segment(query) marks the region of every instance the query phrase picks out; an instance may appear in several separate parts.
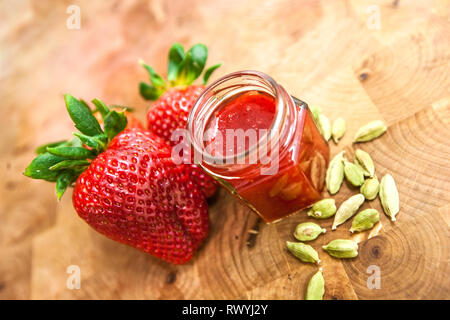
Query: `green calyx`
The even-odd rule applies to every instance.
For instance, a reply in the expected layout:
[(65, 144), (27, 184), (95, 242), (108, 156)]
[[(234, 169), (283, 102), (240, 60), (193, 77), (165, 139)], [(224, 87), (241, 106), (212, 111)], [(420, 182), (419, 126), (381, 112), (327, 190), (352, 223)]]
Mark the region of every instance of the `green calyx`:
[[(67, 110), (70, 116), (79, 132), (74, 132), (75, 137), (71, 140), (65, 140), (47, 144), (41, 146), (36, 149), (37, 156), (32, 161), (25, 170), (24, 175), (34, 179), (40, 179), (52, 182), (56, 182), (56, 193), (59, 200), (67, 188), (72, 185), (80, 174), (89, 166), (91, 162), (97, 155), (106, 150), (109, 143), (117, 134), (124, 130), (127, 124), (127, 119), (123, 111), (120, 112), (112, 110), (99, 100), (95, 99), (91, 102), (95, 105), (96, 109), (92, 110), (85, 101), (76, 99), (71, 94), (65, 94), (64, 97)], [(92, 113), (99, 112), (103, 120), (103, 128)]]
[[(169, 51), (168, 60), (168, 75), (167, 73), (168, 83), (162, 77), (158, 75), (154, 69), (146, 64), (141, 60), (140, 63), (149, 73), (151, 84), (140, 82), (139, 87), (140, 93), (143, 98), (147, 100), (157, 100), (169, 87), (186, 86), (192, 84), (202, 73), (206, 64), (208, 53), (207, 47), (202, 44), (196, 44), (190, 48), (186, 53), (183, 47), (180, 43), (174, 43)], [(205, 85), (214, 71), (221, 66), (221, 62), (206, 69), (203, 76), (203, 85)]]

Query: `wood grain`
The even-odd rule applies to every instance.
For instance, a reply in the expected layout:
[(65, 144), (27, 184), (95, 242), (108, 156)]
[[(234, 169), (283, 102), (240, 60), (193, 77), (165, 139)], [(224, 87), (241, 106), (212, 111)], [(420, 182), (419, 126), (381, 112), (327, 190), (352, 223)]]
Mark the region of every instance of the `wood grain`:
[[(133, 106), (142, 120), (149, 105), (138, 96), (137, 83), (147, 77), (136, 61), (142, 58), (164, 74), (167, 50), (175, 40), (188, 46), (201, 41), (209, 46), (210, 63), (224, 61), (215, 77), (241, 69), (254, 69), (269, 73), (292, 94), (320, 108), (332, 120), (342, 115), (348, 122), (348, 131), (338, 145), (330, 142), (332, 155), (345, 148), (349, 157), (359, 147), (373, 155), (379, 179), (388, 171), (396, 180), (402, 205), (395, 225), (385, 215), (373, 231), (355, 235), (349, 234), (350, 220), (331, 233), (331, 221), (320, 222), (329, 231), (311, 243), (319, 252), (326, 282), (325, 299), (450, 299), (449, 267), (450, 183), (450, 2), (446, 0), (381, 0), (317, 1), (313, 0), (251, 1), (228, 0), (78, 1), (58, 1), (23, 0), (0, 2), (0, 80), (0, 126), (2, 130), (0, 143), (0, 299), (303, 299), (307, 282), (318, 267), (299, 262), (285, 250), (285, 241), (294, 240), (292, 234), (296, 224), (309, 220), (303, 211), (268, 226), (223, 190), (210, 207), (211, 233), (193, 261), (184, 266), (174, 266), (99, 235), (78, 218), (71, 205), (70, 192), (58, 203), (55, 199), (53, 185), (24, 178), (21, 173), (32, 157), (33, 149), (43, 142), (70, 135), (73, 129), (63, 104), (62, 94), (68, 92), (86, 99), (101, 98), (106, 102)], [(359, 257), (346, 261), (334, 260), (319, 247), (337, 237), (353, 238), (360, 243)], [(388, 123), (388, 132), (371, 143), (351, 145), (353, 135), (360, 126), (376, 118)], [(81, 30), (66, 29), (67, 7), (76, 3), (81, 9)], [(66, 286), (68, 265), (78, 265), (81, 269), (81, 290), (69, 290)], [(372, 265), (380, 267), (381, 289), (367, 289), (368, 269)], [(379, 9), (380, 28), (369, 27), (369, 8), (375, 6)], [(335, 199), (338, 205), (357, 190), (345, 184)], [(382, 209), (377, 199), (366, 203), (363, 208)]]

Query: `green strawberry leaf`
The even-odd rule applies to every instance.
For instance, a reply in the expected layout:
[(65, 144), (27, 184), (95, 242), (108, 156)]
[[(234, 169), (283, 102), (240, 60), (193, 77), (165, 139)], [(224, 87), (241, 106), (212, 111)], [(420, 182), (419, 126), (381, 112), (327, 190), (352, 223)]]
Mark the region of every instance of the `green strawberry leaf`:
[[(170, 49), (168, 59), (168, 71), (167, 78), (169, 82), (168, 84), (157, 74), (153, 68), (140, 61), (140, 62), (147, 70), (149, 72), (152, 83), (151, 85), (140, 81), (139, 90), (142, 97), (147, 100), (157, 100), (169, 87), (181, 87), (191, 85), (194, 81), (200, 77), (205, 67), (208, 54), (208, 50), (206, 46), (199, 43), (194, 45), (186, 52), (181, 44), (175, 42)], [(204, 84), (207, 82), (214, 70), (221, 66), (221, 64), (215, 64), (206, 70), (203, 79)]]
[(143, 98), (147, 100), (157, 100), (161, 94), (161, 92), (156, 88), (146, 83), (142, 82), (140, 82), (139, 87), (140, 93)]
[(222, 63), (218, 63), (208, 68), (205, 72), (203, 78), (203, 85), (206, 85), (210, 77), (214, 71), (222, 65)]
[(109, 140), (110, 140), (119, 133), (124, 130), (127, 124), (127, 120), (126, 116), (122, 110), (122, 112), (118, 112), (114, 110), (110, 110), (103, 102), (98, 99), (92, 100), (97, 109), (101, 114), (103, 119), (104, 125), (104, 130)]
[(96, 136), (88, 136), (81, 133), (75, 132), (74, 131), (74, 135), (80, 139), (82, 143), (94, 149), (95, 151), (100, 152), (104, 151), (106, 149), (107, 137), (105, 134), (101, 134)]
[(85, 100), (80, 98), (79, 100), (78, 98), (79, 102), (80, 102), (85, 105), (89, 110), (90, 108), (88, 104)]
[(151, 83), (155, 88), (160, 89), (164, 89), (166, 85), (165, 82), (161, 76), (157, 74), (155, 70), (153, 68), (146, 64), (141, 60), (139, 62), (148, 72), (150, 76), (150, 79)]
[(95, 156), (92, 151), (85, 148), (80, 147), (60, 146), (58, 147), (48, 147), (47, 150), (50, 154), (57, 156), (63, 157), (67, 159), (74, 160), (79, 160), (96, 157)]
[(76, 128), (82, 133), (86, 135), (91, 136), (102, 134), (103, 132), (100, 125), (96, 119), (92, 114), (91, 110), (83, 103), (69, 94), (65, 94), (64, 97), (69, 114), (72, 119), (74, 123)]
[(197, 44), (191, 47), (187, 53), (183, 63), (183, 69), (180, 74), (179, 79), (182, 83), (187, 85), (191, 84), (194, 80), (198, 78), (202, 72), (206, 63), (208, 53), (206, 45), (201, 44)]
[(184, 49), (182, 45), (178, 43), (174, 43), (170, 49), (169, 54), (168, 71), (168, 75), (167, 77), (170, 82), (172, 82), (176, 80), (183, 62), (185, 58), (185, 54)]
[(56, 182), (56, 193), (59, 201), (66, 190), (76, 179), (76, 175), (74, 172), (70, 171), (64, 171), (58, 175)]
[(72, 141), (70, 141), (67, 145), (67, 146), (72, 147), (81, 147), (83, 146), (83, 142), (81, 142), (80, 138), (77, 137), (73, 137)]
[(113, 138), (119, 133), (125, 129), (127, 125), (127, 119), (124, 113), (125, 112), (118, 112), (114, 110), (111, 110), (104, 118), (104, 129), (107, 136), (110, 141)]
[(61, 146), (61, 145), (69, 143), (69, 141), (65, 140), (61, 140), (63, 141), (59, 141), (46, 144), (40, 146), (35, 149), (35, 153), (38, 154), (42, 154), (47, 152), (47, 148), (50, 147), (50, 148), (53, 147)]
[(48, 168), (52, 171), (60, 170), (65, 169), (74, 169), (82, 167), (87, 167), (90, 163), (89, 161), (85, 160), (63, 160)]
[(53, 155), (49, 153), (44, 153), (38, 155), (28, 166), (25, 170), (24, 175), (36, 179), (41, 179), (46, 180), (51, 182), (55, 182), (59, 174), (49, 169), (53, 166), (60, 162), (65, 160), (65, 158)]
[(103, 119), (108, 114), (110, 110), (109, 109), (103, 102), (98, 99), (93, 99), (92, 102), (96, 107), (96, 108), (94, 111), (94, 112), (97, 111), (101, 114)]

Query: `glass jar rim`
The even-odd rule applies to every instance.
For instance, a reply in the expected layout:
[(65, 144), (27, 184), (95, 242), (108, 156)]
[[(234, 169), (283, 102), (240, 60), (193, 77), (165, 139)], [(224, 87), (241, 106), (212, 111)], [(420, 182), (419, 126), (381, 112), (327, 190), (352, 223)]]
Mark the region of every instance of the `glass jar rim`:
[[(246, 157), (257, 151), (261, 141), (272, 141), (272, 139), (279, 139), (279, 133), (281, 125), (283, 124), (287, 108), (283, 94), (284, 89), (271, 77), (263, 72), (252, 70), (244, 70), (231, 73), (224, 76), (211, 83), (201, 94), (194, 105), (189, 114), (187, 124), (188, 139), (194, 150), (194, 152), (202, 155), (202, 159), (209, 165), (216, 166), (217, 163), (230, 163), (228, 161), (241, 157)], [(271, 92), (270, 94), (274, 97), (276, 106), (273, 120), (270, 127), (264, 135), (260, 137), (257, 143), (240, 153), (229, 156), (214, 156), (208, 153), (205, 149), (203, 143), (204, 128), (201, 128), (200, 141), (198, 136), (194, 131), (194, 127), (196, 120), (196, 116), (200, 109), (211, 104), (208, 100), (209, 95), (218, 87), (229, 81), (240, 77), (245, 77), (262, 82)], [(220, 106), (220, 101), (215, 107)]]

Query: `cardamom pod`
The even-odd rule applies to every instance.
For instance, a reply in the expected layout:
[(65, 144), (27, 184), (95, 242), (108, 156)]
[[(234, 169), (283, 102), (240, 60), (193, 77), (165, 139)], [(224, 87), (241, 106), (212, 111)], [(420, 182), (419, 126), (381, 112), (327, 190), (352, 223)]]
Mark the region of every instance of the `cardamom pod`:
[(299, 242), (292, 242), (286, 241), (287, 248), (293, 255), (299, 259), (304, 262), (308, 262), (315, 263), (319, 264), (320, 262), (319, 257), (317, 252), (314, 248), (309, 245)]
[(320, 192), (322, 190), (325, 183), (326, 167), (326, 161), (322, 154), (321, 153), (316, 151), (314, 156), (311, 162), (310, 176), (313, 187)]
[(357, 256), (358, 254), (358, 245), (355, 241), (346, 239), (336, 239), (324, 246), (321, 247), (326, 251), (332, 256), (338, 258), (352, 258)]
[(344, 119), (342, 118), (338, 118), (333, 122), (332, 129), (332, 137), (335, 143), (337, 144), (340, 138), (341, 139), (342, 138), (346, 131), (346, 123)]
[(355, 231), (359, 232), (367, 230), (372, 228), (379, 220), (379, 214), (377, 210), (373, 209), (367, 209), (358, 213), (355, 217), (352, 222), (351, 230), (349, 231), (353, 233)]
[(344, 163), (344, 171), (347, 181), (355, 187), (360, 186), (364, 183), (364, 174), (362, 170), (357, 166), (355, 164), (345, 160)]
[(353, 164), (354, 162), (355, 166), (356, 166), (362, 170), (365, 177), (369, 177), (370, 175), (370, 173), (362, 167), (356, 159), (355, 157)]
[(278, 195), (287, 184), (288, 183), (289, 175), (286, 173), (275, 182), (269, 192), (269, 197), (273, 198), (274, 197)]
[(387, 215), (391, 218), (392, 221), (396, 221), (395, 217), (399, 210), (399, 196), (397, 188), (395, 182), (393, 178), (390, 174), (386, 174), (381, 180), (379, 193), (382, 206), (385, 213)]
[(322, 268), (320, 268), (319, 271), (312, 276), (308, 284), (305, 297), (305, 300), (322, 300), (325, 290), (325, 283), (324, 278), (322, 272)]
[(317, 124), (319, 121), (319, 116), (321, 112), (321, 109), (319, 107), (315, 106), (309, 106), (309, 108), (313, 117)]
[(364, 196), (367, 200), (372, 200), (376, 198), (378, 194), (379, 190), (379, 182), (376, 176), (372, 177), (374, 178), (370, 178), (366, 179), (360, 189), (360, 191)]
[(341, 225), (343, 223), (355, 214), (356, 212), (363, 203), (365, 199), (363, 195), (362, 194), (358, 194), (351, 197), (342, 203), (338, 210), (337, 210), (334, 221), (332, 226), (332, 230), (335, 230), (337, 226)]
[(289, 184), (286, 187), (281, 190), (279, 195), (282, 199), (286, 201), (290, 201), (295, 199), (299, 197), (302, 194), (304, 185), (300, 182), (293, 182)]
[(346, 151), (342, 151), (336, 155), (330, 162), (327, 170), (326, 177), (326, 185), (329, 192), (332, 195), (338, 192), (340, 188), (343, 181), (344, 175), (344, 168), (343, 157)]
[(360, 149), (355, 150), (355, 162), (359, 164), (363, 169), (365, 173), (367, 173), (369, 177), (373, 177), (375, 170), (374, 164), (372, 159), (368, 153)]
[(319, 219), (324, 219), (328, 218), (332, 216), (336, 213), (336, 209), (335, 200), (330, 198), (326, 199), (324, 199), (317, 202), (313, 205), (307, 213), (308, 216)]
[(378, 137), (384, 133), (387, 129), (387, 128), (383, 121), (379, 120), (376, 120), (368, 123), (360, 128), (357, 132), (354, 139), (354, 142), (363, 142), (370, 141)]
[(315, 223), (311, 222), (306, 222), (298, 225), (297, 226), (294, 233), (294, 236), (297, 240), (302, 241), (311, 241), (317, 238), (321, 233), (325, 233), (326, 229), (321, 228), (320, 226)]
[(319, 130), (322, 135), (327, 142), (330, 139), (331, 135), (331, 124), (329, 120), (325, 115), (321, 114), (320, 113), (318, 120), (318, 122)]

